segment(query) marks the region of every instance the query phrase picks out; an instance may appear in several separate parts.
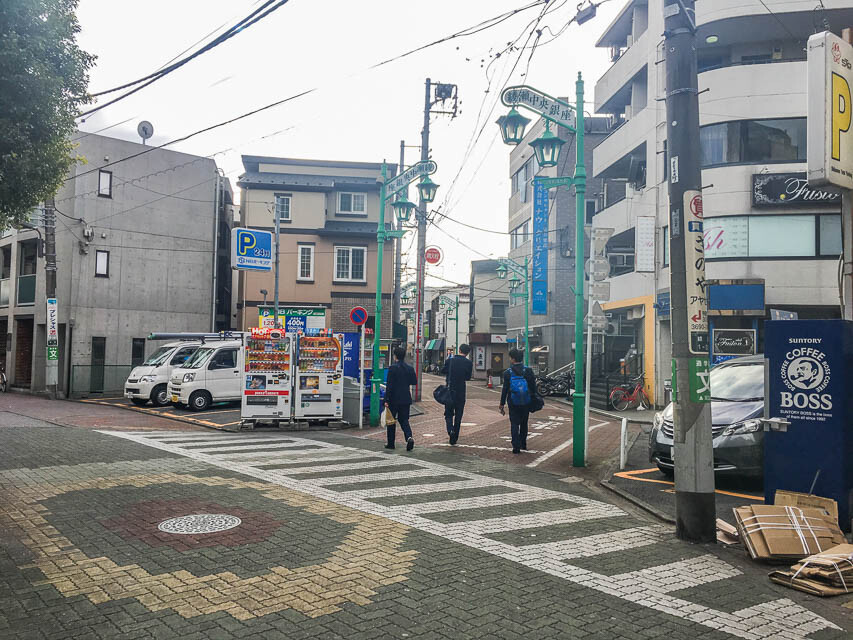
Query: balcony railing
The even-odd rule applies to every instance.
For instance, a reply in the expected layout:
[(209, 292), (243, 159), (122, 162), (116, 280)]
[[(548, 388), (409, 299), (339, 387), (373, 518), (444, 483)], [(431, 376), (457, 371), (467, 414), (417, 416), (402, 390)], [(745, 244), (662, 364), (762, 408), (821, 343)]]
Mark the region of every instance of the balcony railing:
[(4, 307), (9, 305), (11, 286), (11, 282), (9, 278), (4, 279), (0, 280), (0, 307)]
[(505, 315), (504, 317), (490, 317), (490, 327), (507, 327), (507, 321)]
[(35, 300), (36, 278), (36, 274), (26, 275), (18, 276), (17, 281), (17, 305), (27, 305), (34, 304)]

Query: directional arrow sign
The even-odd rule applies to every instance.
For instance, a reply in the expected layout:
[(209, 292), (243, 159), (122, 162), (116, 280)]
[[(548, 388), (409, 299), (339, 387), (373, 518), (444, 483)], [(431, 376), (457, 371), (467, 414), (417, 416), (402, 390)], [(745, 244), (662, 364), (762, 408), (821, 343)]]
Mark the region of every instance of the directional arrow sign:
[(437, 170), (437, 164), (433, 161), (421, 161), (411, 167), (396, 177), (385, 183), (389, 193), (394, 193), (402, 189), (419, 177), (435, 173)]
[(606, 279), (610, 274), (610, 266), (609, 262), (606, 258), (596, 257), (588, 260), (586, 264), (586, 271), (592, 279), (598, 281)]

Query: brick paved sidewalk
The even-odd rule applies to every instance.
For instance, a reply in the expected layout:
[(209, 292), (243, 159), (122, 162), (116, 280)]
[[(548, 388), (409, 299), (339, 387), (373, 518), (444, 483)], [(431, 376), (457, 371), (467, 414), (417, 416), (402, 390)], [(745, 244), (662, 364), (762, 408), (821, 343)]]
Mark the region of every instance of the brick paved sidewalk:
[(4, 638), (316, 638), (590, 638), (599, 639), (845, 638), (853, 624), (839, 608), (769, 583), (765, 574), (719, 558), (716, 549), (674, 541), (669, 529), (623, 510), (578, 481), (566, 482), (536, 469), (468, 456), (437, 446), (388, 453), (375, 442), (335, 433), (295, 437), (288, 434), (64, 429), (36, 422), (28, 426), (0, 429), (0, 636)]

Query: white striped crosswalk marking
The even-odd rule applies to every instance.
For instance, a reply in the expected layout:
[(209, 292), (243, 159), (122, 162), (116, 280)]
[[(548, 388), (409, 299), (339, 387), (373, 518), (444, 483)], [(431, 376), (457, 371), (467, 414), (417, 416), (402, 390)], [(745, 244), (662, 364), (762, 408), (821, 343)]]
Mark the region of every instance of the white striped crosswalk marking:
[[(589, 588), (747, 640), (760, 640), (771, 636), (793, 640), (805, 639), (812, 632), (827, 628), (841, 629), (827, 620), (786, 599), (754, 606), (739, 612), (728, 613), (674, 597), (669, 593), (677, 588), (672, 580), (654, 580), (654, 568), (611, 577), (573, 565), (565, 561), (647, 546), (672, 539), (670, 528), (660, 525), (640, 526), (540, 544), (513, 545), (486, 537), (491, 534), (523, 528), (526, 522), (543, 522), (549, 517), (555, 519), (539, 526), (555, 525), (562, 519), (569, 523), (628, 515), (612, 505), (568, 493), (535, 488), (523, 484), (480, 475), (408, 456), (398, 460), (399, 464), (416, 465), (419, 470), (305, 479), (256, 465), (260, 459), (267, 465), (294, 460), (299, 453), (318, 457), (329, 457), (334, 451), (353, 458), (374, 457), (372, 452), (301, 438), (282, 438), (280, 443), (258, 444), (255, 452), (208, 452), (151, 436), (109, 431), (103, 432), (256, 478), (360, 511), (389, 519), (468, 547), (500, 557)], [(502, 498), (513, 502), (521, 498), (503, 498), (512, 493), (478, 498), (452, 498), (425, 503), (429, 511), (420, 508), (388, 507), (372, 501), (376, 498), (450, 493), (460, 490), (498, 486), (516, 493), (535, 495), (537, 500), (559, 498), (577, 506), (536, 514), (444, 523), (429, 519), (428, 514), (478, 508), (471, 504), (500, 505)], [(710, 580), (710, 567), (699, 563), (685, 565), (690, 577), (682, 588)], [(358, 484), (373, 481), (401, 482), (395, 486), (358, 488)], [(385, 461), (364, 461), (365, 468), (379, 468)], [(634, 575), (644, 588), (628, 583)], [(296, 452), (282, 443), (304, 448)], [(520, 533), (518, 537), (528, 543), (532, 539)], [(736, 570), (717, 560), (726, 567), (729, 574)]]
[(615, 582), (621, 582), (627, 587), (632, 586), (637, 589), (643, 590), (650, 589), (663, 593), (689, 588), (741, 575), (742, 572), (712, 555), (704, 555), (668, 564), (616, 575), (610, 578)]
[[(354, 471), (406, 465), (408, 463), (395, 457), (376, 461), (364, 461), (330, 465), (304, 466), (298, 466), (291, 468), (279, 468), (275, 469), (276, 474), (282, 475), (289, 475), (310, 474), (350, 470)], [(374, 474), (368, 474), (362, 477), (364, 480), (375, 479)]]

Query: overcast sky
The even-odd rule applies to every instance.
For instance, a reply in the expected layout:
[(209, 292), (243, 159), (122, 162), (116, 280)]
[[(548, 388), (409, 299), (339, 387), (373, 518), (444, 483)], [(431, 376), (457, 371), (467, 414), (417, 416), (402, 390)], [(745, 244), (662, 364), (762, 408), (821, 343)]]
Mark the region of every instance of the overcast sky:
[[(536, 6), (475, 35), (443, 43), (378, 68), (369, 68), (377, 63), (529, 3), (517, 0), (433, 0), (419, 3), (396, 0), (292, 0), (269, 17), (137, 94), (97, 113), (79, 126), (84, 131), (94, 131), (126, 121), (102, 133), (138, 142), (136, 127), (142, 118), (153, 123), (155, 145), (316, 86), (312, 94), (170, 147), (179, 151), (213, 157), (234, 184), (242, 171), (241, 154), (374, 162), (398, 162), (400, 139), (412, 145), (420, 144), (425, 78), (458, 85), (462, 114), (456, 118), (433, 116), (430, 145), (439, 169), (433, 179), (441, 185), (436, 202), (450, 216), (475, 226), (507, 232), (509, 147), (502, 145), (494, 120), (507, 109), (495, 103), (520, 52), (522, 57), (508, 84), (530, 84), (552, 95), (574, 95), (574, 81), (579, 70), (587, 81), (587, 110), (591, 111), (595, 82), (609, 66), (607, 50), (594, 48), (594, 42), (624, 4), (624, 0), (608, 0), (598, 8), (598, 17), (580, 27), (572, 23), (555, 41), (535, 48), (528, 68), (529, 49), (492, 58), (522, 33), (521, 45), (542, 7)], [(149, 74), (223, 23), (233, 24), (261, 3), (257, 0), (152, 0), (135, 4), (111, 0), (80, 0), (78, 15), (82, 28), (78, 44), (98, 57), (89, 88), (94, 93)], [(474, 231), (444, 219), (428, 229), (427, 242), (445, 250), (445, 262), (427, 272), (457, 282), (467, 282), (471, 260), (506, 255), (510, 236)], [(576, 12), (577, 0), (552, 0), (542, 23), (541, 44), (551, 39)], [(414, 249), (408, 251), (404, 281), (414, 275)], [(419, 149), (406, 149), (407, 165), (419, 159)], [(470, 144), (485, 121), (486, 126), (474, 145)], [(415, 233), (408, 234), (402, 246), (409, 247)]]

